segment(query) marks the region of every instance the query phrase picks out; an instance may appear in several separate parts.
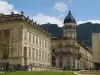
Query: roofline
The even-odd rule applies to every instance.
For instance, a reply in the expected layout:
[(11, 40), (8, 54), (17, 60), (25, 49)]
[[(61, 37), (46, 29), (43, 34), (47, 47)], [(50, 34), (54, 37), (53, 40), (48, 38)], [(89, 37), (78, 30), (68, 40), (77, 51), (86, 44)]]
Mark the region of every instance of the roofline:
[(80, 40), (77, 40), (78, 45), (79, 44), (85, 49), (92, 54), (92, 50), (91, 52), (90, 49), (89, 49), (83, 44), (82, 43)]
[(28, 17), (24, 16), (24, 12), (22, 10), (20, 14), (14, 14), (14, 12), (10, 12), (12, 13), (8, 15), (0, 14), (0, 23), (2, 23), (14, 21), (24, 21), (32, 25), (33, 26), (34, 26), (42, 31), (50, 36), (52, 35), (46, 30), (45, 30), (41, 27), (40, 26), (40, 25), (35, 22), (37, 21), (34, 22), (32, 18), (31, 21), (28, 15)]

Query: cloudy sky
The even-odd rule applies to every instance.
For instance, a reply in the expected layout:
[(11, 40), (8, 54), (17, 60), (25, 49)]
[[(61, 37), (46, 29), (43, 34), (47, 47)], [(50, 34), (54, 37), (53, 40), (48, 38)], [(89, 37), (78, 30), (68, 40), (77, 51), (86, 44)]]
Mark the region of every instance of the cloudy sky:
[(20, 11), (24, 11), (26, 17), (27, 16), (31, 16), (29, 17), (35, 19), (33, 20), (38, 22), (36, 23), (42, 24), (49, 23), (58, 24), (59, 26), (63, 26), (63, 21), (66, 16), (68, 13), (69, 7), (70, 9), (71, 10), (73, 15), (77, 21), (77, 24), (86, 23), (84, 22), (100, 23), (100, 8), (99, 10), (100, 4), (100, 0), (0, 0), (0, 13), (9, 14), (13, 11), (16, 13), (20, 13)]

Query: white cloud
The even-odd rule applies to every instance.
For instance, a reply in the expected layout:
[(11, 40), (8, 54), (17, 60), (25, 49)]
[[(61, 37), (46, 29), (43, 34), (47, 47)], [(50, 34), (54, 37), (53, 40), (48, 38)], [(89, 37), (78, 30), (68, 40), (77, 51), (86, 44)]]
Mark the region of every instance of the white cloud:
[[(64, 18), (61, 19), (58, 15), (58, 17), (50, 16), (45, 15), (41, 13), (36, 14), (38, 15), (32, 17), (33, 20), (40, 24), (44, 24), (48, 23), (52, 24), (56, 24), (60, 27), (64, 26), (63, 25), (63, 22)], [(77, 24), (87, 23), (88, 22), (95, 23), (99, 23), (100, 25), (100, 20), (87, 20), (85, 21), (77, 21)]]
[(32, 17), (34, 21), (37, 21), (37, 23), (42, 24), (51, 23), (52, 24), (56, 24), (61, 27), (62, 25), (63, 27), (63, 20), (62, 20), (58, 18), (53, 16), (48, 16), (40, 13), (36, 15), (37, 16)]
[(0, 13), (6, 14), (10, 14), (11, 12), (18, 13), (19, 13), (18, 10), (15, 9), (13, 5), (8, 3), (7, 1), (1, 0), (0, 1)]
[(100, 20), (86, 20), (84, 21), (79, 21), (76, 23), (80, 24), (89, 22), (94, 23), (99, 23), (100, 25)]
[[(53, 16), (48, 16), (41, 13), (36, 14), (38, 15), (32, 17), (33, 20), (40, 24), (46, 24), (47, 23), (56, 24), (60, 27), (64, 26), (63, 25), (63, 22), (64, 18), (60, 18), (60, 16), (57, 17)], [(80, 24), (89, 22), (94, 23), (99, 23), (100, 25), (100, 20), (89, 20), (83, 21), (79, 20), (81, 21), (77, 21), (78, 26)]]
[(59, 2), (55, 3), (54, 9), (59, 12), (64, 12), (68, 9), (68, 5), (63, 2)]

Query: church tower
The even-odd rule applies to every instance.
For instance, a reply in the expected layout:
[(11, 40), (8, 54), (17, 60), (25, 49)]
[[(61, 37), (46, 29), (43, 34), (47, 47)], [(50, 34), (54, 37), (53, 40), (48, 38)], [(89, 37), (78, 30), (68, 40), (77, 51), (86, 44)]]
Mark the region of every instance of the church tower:
[(72, 14), (71, 15), (71, 11), (70, 10), (67, 16), (64, 21), (63, 33), (63, 37), (71, 38), (72, 39), (76, 39), (76, 21)]

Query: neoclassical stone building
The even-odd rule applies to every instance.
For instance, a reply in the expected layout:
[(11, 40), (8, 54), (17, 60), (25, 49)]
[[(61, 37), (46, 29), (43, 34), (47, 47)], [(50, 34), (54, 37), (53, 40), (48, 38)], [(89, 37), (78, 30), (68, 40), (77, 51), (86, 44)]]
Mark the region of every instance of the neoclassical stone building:
[[(77, 33), (76, 32), (76, 23), (75, 19), (72, 15), (70, 11), (69, 12), (69, 13), (67, 17), (66, 17), (64, 21), (63, 32), (63, 36), (61, 37), (51, 37), (51, 35), (45, 30), (44, 30), (32, 20), (29, 19), (29, 17), (25, 17), (22, 11), (21, 14), (14, 14), (12, 11), (11, 15), (6, 15), (0, 14), (0, 40), (8, 40), (9, 44), (15, 47), (16, 47), (16, 51), (12, 54), (12, 57), (9, 56), (10, 61), (8, 63), (18, 69), (22, 68), (27, 66), (28, 69), (33, 69), (36, 67), (42, 68), (43, 70), (43, 67), (48, 68), (52, 66), (53, 67), (60, 69), (91, 69), (92, 67), (92, 54), (87, 47), (86, 47), (79, 41), (76, 38)], [(0, 51), (0, 67), (3, 65), (4, 61), (4, 59), (2, 59), (2, 55)]]
[(91, 69), (92, 67), (92, 54), (87, 47), (84, 46), (81, 42), (76, 39), (76, 34), (77, 36), (76, 29), (76, 23), (75, 19), (71, 13), (71, 12), (70, 10), (67, 16), (64, 21), (63, 32), (63, 36), (61, 37), (53, 37), (52, 40), (52, 46), (51, 44), (52, 52), (52, 66), (55, 67), (62, 69)]
[[(51, 65), (51, 37), (49, 33), (45, 30), (43, 30), (40, 26), (36, 24), (37, 23), (32, 21), (34, 20), (30, 20), (29, 17), (25, 17), (22, 11), (21, 14), (14, 14), (12, 11), (11, 15), (6, 15), (0, 14), (0, 40), (4, 40), (7, 39), (9, 40), (9, 44), (17, 48), (16, 53), (15, 51), (10, 59), (10, 57), (9, 55), (10, 60), (9, 63), (9, 64), (13, 65), (18, 68), (25, 66), (29, 66), (30, 64), (33, 68), (36, 67), (50, 67)], [(4, 62), (4, 60), (2, 58), (2, 53), (0, 56), (0, 59), (1, 57), (0, 61), (1, 67)]]

